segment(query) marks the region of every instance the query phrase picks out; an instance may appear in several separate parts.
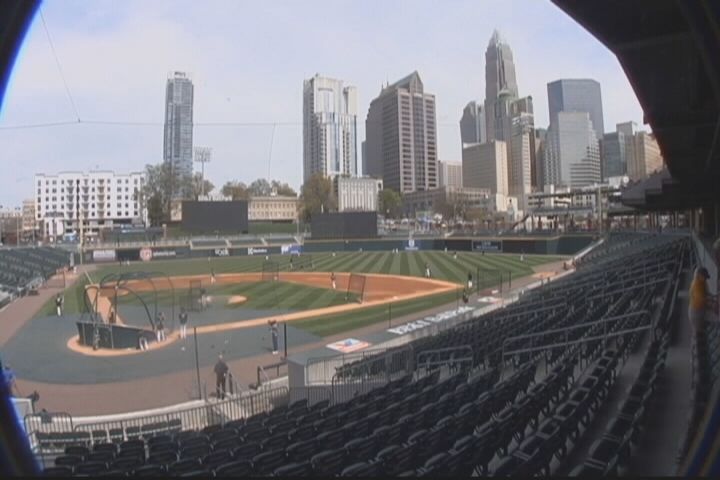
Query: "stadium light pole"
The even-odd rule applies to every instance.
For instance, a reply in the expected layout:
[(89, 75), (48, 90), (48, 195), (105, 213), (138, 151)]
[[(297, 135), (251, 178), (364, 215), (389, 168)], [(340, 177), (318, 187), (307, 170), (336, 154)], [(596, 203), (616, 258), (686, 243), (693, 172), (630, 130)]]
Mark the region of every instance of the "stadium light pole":
[(209, 147), (201, 147), (199, 146), (194, 148), (194, 161), (200, 163), (201, 163), (201, 196), (205, 196), (204, 170), (205, 164), (210, 162), (212, 154), (212, 149)]

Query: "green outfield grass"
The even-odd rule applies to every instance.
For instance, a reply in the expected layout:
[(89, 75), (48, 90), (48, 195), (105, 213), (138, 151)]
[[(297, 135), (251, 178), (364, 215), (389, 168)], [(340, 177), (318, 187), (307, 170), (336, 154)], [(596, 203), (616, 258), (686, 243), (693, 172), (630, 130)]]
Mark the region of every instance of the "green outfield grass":
[[(452, 252), (420, 251), (416, 252), (339, 252), (334, 256), (330, 253), (311, 254), (315, 271), (394, 274), (408, 276), (423, 276), (426, 263), (430, 266), (432, 277), (464, 285), (470, 271), (478, 284), (477, 269), (502, 270), (505, 283), (510, 274), (514, 279), (531, 274), (535, 266), (564, 259), (558, 256), (524, 255), (523, 261), (517, 254), (481, 254), (459, 251), (455, 260)], [(259, 282), (210, 287), (209, 282), (203, 282), (209, 294), (222, 296), (241, 295), (248, 297), (248, 302), (236, 308), (307, 310), (345, 303), (344, 293), (330, 290), (282, 282)], [(123, 267), (117, 264), (101, 266), (90, 275), (95, 282), (109, 273), (134, 272), (157, 272), (169, 276), (209, 274), (212, 268), (216, 274), (261, 271), (266, 257), (261, 255), (214, 258), (154, 261), (150, 263), (137, 262)], [(387, 307), (377, 307), (332, 317), (322, 317), (300, 321), (294, 325), (319, 335), (325, 336), (387, 320)], [(395, 317), (425, 310), (438, 305), (455, 301), (456, 293), (450, 293), (394, 304), (392, 315)], [(82, 312), (82, 293), (87, 281), (84, 276), (79, 282), (65, 292), (65, 312), (70, 313)], [(270, 260), (277, 262), (281, 271), (290, 271), (289, 256), (271, 255)], [(38, 315), (43, 316), (53, 313), (54, 300), (50, 298)], [(485, 288), (488, 281), (495, 282), (498, 277), (484, 274)], [(163, 299), (165, 293), (159, 292), (159, 303), (169, 303), (169, 299)], [(188, 296), (186, 291), (177, 294)], [(123, 302), (132, 300), (128, 296)]]

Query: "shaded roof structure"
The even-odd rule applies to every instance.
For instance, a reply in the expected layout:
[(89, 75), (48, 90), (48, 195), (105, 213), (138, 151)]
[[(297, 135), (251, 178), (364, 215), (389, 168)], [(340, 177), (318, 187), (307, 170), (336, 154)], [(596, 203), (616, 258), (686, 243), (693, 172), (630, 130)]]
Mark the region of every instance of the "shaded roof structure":
[(688, 1), (662, 0), (635, 1), (613, 0), (590, 2), (571, 0), (551, 0), (585, 28), (617, 56), (645, 112), (644, 121), (650, 125), (656, 137), (669, 172), (661, 175), (660, 190), (656, 189), (658, 178), (650, 178), (645, 203), (640, 202), (637, 189), (627, 200), (629, 205), (646, 209), (695, 208), (718, 199), (717, 186), (720, 180), (720, 3), (707, 0)]

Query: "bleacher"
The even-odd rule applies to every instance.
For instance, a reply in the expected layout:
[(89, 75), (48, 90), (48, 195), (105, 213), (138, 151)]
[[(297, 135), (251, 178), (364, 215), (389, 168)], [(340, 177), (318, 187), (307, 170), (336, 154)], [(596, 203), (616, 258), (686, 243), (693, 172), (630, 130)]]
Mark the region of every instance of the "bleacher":
[[(0, 249), (0, 292), (15, 295), (24, 293), (30, 286), (39, 284), (46, 280), (56, 273), (57, 269), (67, 266), (69, 262), (69, 255), (67, 251), (51, 247), (35, 247), (31, 248), (22, 248)], [(0, 293), (0, 303), (3, 297)]]
[[(197, 430), (182, 424), (143, 426), (110, 434), (74, 431), (66, 432), (61, 443), (40, 432), (33, 432), (41, 450), (62, 446), (64, 450), (45, 471), (46, 475), (290, 476), (295, 475), (335, 476), (468, 476), (472, 475), (515, 476), (549, 475), (570, 471), (575, 475), (614, 475), (623, 473), (634, 450), (644, 441), (642, 433), (663, 369), (681, 269), (690, 260), (688, 240), (659, 236), (610, 236), (573, 274), (525, 294), (515, 303), (411, 344), (415, 353), (470, 351), (473, 360), (457, 368), (452, 355), (425, 367), (417, 365), (403, 376), (344, 402), (332, 398), (312, 404), (302, 399), (247, 418), (226, 418)], [(374, 380), (386, 375), (371, 356), (342, 369), (337, 381)], [(587, 438), (589, 426), (611, 397), (622, 399), (600, 438)], [(628, 391), (617, 391), (616, 380), (631, 355), (642, 359), (637, 376)], [(583, 442), (593, 444), (579, 463), (572, 455)]]

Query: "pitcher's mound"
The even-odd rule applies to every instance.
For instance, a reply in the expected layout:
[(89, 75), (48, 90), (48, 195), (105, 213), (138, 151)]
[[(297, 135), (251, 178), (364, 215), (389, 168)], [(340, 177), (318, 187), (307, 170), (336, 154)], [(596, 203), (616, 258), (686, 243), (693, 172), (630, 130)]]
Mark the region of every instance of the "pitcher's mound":
[(227, 301), (227, 305), (239, 305), (245, 303), (247, 300), (246, 296), (236, 295), (234, 296), (230, 296)]

